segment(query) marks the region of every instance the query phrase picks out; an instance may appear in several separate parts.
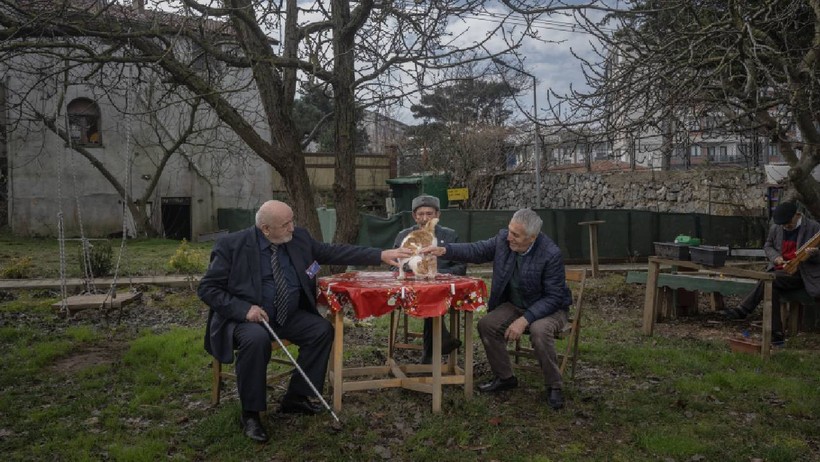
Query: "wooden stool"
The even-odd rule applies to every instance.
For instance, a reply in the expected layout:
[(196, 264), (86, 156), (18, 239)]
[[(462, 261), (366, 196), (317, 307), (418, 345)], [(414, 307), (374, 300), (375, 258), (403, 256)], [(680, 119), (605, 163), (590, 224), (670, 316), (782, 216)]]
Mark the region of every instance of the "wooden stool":
[[(222, 364), (215, 358), (212, 359), (212, 385), (211, 402), (212, 406), (219, 405), (222, 389), (225, 385), (223, 379), (229, 378), (235, 380), (237, 375), (233, 372), (227, 372), (222, 370)], [(270, 362), (285, 365), (293, 365), (287, 357), (283, 358), (272, 356), (282, 349), (276, 341), (272, 341), (272, 354)], [(270, 374), (267, 378), (267, 383), (269, 384), (292, 374), (294, 367), (286, 371)], [(286, 347), (292, 343), (286, 340), (281, 340)]]
[[(575, 283), (575, 287), (570, 285), (573, 295), (574, 314), (564, 328), (555, 334), (556, 339), (567, 339), (567, 345), (563, 354), (557, 354), (561, 360), (560, 371), (563, 376), (570, 361), (572, 365), (571, 377), (574, 377), (575, 366), (579, 355), (578, 349), (583, 305), (583, 294), (586, 276), (586, 269), (566, 269), (565, 276), (567, 283)], [(540, 371), (540, 367), (522, 363), (521, 358), (537, 359), (531, 346), (526, 347), (522, 345), (521, 337), (516, 341), (514, 349), (507, 350), (514, 360), (514, 366), (524, 369), (536, 371)]]

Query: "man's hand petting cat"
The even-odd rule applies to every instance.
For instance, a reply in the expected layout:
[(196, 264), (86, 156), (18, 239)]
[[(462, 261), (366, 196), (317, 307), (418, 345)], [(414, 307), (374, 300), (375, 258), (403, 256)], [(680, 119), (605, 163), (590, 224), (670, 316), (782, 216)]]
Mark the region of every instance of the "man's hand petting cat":
[(381, 260), (386, 264), (390, 266), (399, 266), (399, 258), (407, 258), (413, 255), (413, 250), (406, 248), (399, 248), (395, 249), (385, 250), (381, 252)]
[(430, 254), (434, 255), (438, 257), (443, 256), (446, 252), (446, 251), (445, 247), (433, 246), (429, 246), (421, 249), (420, 252), (422, 254)]

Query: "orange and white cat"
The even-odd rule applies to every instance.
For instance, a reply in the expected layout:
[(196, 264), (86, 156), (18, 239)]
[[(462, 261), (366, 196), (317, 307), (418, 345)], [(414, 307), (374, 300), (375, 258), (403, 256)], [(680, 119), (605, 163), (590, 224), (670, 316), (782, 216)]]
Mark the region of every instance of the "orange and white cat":
[(434, 279), (437, 273), (437, 263), (436, 256), (428, 254), (423, 256), (419, 254), (420, 250), (429, 246), (437, 246), (437, 241), (435, 234), (435, 227), (439, 220), (438, 218), (432, 218), (424, 225), (418, 229), (412, 231), (402, 240), (401, 247), (413, 250), (414, 255), (410, 257), (399, 259), (399, 270), (398, 279), (401, 280), (405, 279), (404, 265), (407, 264), (417, 278)]

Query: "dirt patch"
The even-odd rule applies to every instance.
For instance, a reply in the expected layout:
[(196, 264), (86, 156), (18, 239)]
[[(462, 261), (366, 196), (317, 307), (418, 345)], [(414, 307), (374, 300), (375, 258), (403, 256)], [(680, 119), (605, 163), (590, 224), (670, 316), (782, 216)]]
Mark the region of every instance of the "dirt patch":
[(106, 345), (85, 348), (70, 355), (57, 360), (50, 368), (51, 371), (60, 374), (72, 374), (93, 366), (106, 365), (111, 364), (119, 360), (125, 348), (125, 344), (111, 343)]

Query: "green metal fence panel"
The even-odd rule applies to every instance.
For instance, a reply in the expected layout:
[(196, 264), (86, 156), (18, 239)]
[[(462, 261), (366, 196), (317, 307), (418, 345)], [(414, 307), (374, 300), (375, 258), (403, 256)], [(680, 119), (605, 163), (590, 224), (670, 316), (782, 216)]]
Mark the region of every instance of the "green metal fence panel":
[(661, 242), (673, 242), (678, 235), (685, 235), (697, 237), (702, 235), (701, 224), (697, 214), (667, 213), (657, 213), (658, 217), (657, 228), (657, 233), (654, 240)]
[(471, 212), (471, 224), (469, 232), (466, 237), (462, 236), (461, 238), (463, 242), (473, 242), (490, 238), (496, 235), (499, 230), (507, 227), (514, 211), (475, 210)]
[(766, 227), (762, 225), (762, 221), (758, 218), (752, 217), (742, 217), (738, 216), (734, 217), (701, 215), (702, 242), (703, 244), (735, 247), (756, 248), (762, 247), (767, 231)]
[(365, 214), (360, 214), (360, 228), (357, 242), (359, 245), (376, 247), (384, 249), (388, 249), (393, 248), (393, 244), (396, 236), (400, 231), (406, 227), (403, 221), (410, 213), (396, 214), (387, 219)]
[[(632, 253), (630, 237), (632, 229), (631, 224), (631, 214), (618, 210), (596, 210), (594, 220), (600, 220), (606, 222), (597, 226), (598, 255), (601, 262), (615, 259), (620, 260), (624, 258), (624, 255), (631, 255)], [(589, 259), (589, 233), (591, 230), (591, 226), (583, 226), (581, 232), (585, 241), (584, 252), (584, 258)]]
[[(704, 214), (681, 214), (631, 210), (550, 209), (537, 210), (544, 223), (542, 230), (556, 242), (563, 252), (565, 261), (572, 262), (589, 262), (589, 226), (579, 226), (578, 222), (600, 220), (607, 222), (598, 226), (599, 260), (643, 260), (654, 253), (653, 242), (671, 242), (680, 234), (703, 238), (707, 244), (737, 247), (762, 247), (767, 229), (766, 218), (709, 216)], [(514, 211), (510, 210), (451, 210), (442, 210), (441, 224), (456, 230), (462, 242), (474, 242), (495, 236), (499, 230), (507, 227)], [(414, 223), (410, 212), (404, 212), (387, 219), (363, 214), (358, 241), (361, 245), (390, 248), (398, 232)]]
[(467, 239), (470, 234), (471, 216), (472, 215), (470, 211), (457, 209), (446, 209), (441, 211), (440, 221), (440, 225), (454, 229), (459, 237), (459, 242), (468, 242)]
[(562, 250), (565, 261), (575, 261), (584, 258), (584, 247), (588, 247), (588, 235), (582, 232), (579, 222), (588, 221), (594, 218), (594, 211), (582, 209), (561, 209), (555, 211), (556, 234), (551, 237)]
[(255, 221), (255, 212), (252, 210), (233, 208), (217, 208), (217, 223), (219, 229), (226, 229), (232, 232), (237, 231), (252, 226)]
[[(628, 218), (627, 238), (629, 242), (629, 253), (626, 258), (645, 258), (650, 255), (654, 255), (654, 247), (653, 242), (660, 240), (657, 236), (658, 222), (660, 218), (656, 212), (648, 211), (631, 210), (623, 211)], [(617, 232), (613, 227), (607, 228), (607, 233)]]

